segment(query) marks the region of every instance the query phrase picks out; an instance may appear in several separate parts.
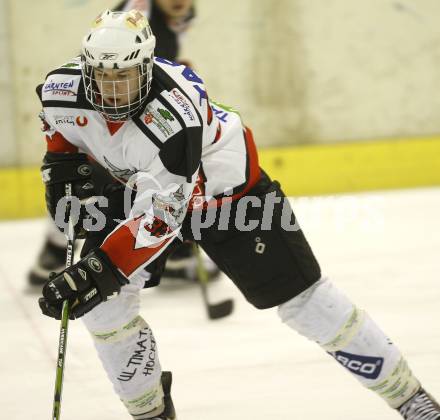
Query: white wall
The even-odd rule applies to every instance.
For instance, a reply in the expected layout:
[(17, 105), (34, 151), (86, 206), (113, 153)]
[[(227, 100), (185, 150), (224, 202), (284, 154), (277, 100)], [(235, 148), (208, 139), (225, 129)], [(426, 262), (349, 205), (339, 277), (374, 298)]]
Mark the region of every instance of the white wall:
[(110, 2), (105, 0), (9, 0), (10, 25), (11, 31), (10, 45), (13, 53), (12, 59), (14, 99), (14, 118), (17, 149), (17, 159), (20, 164), (25, 165), (40, 162), (45, 147), (38, 117), (41, 105), (35, 92), (36, 86), (44, 81), (46, 73), (56, 66), (60, 65), (79, 53), (82, 36), (85, 34), (92, 21), (100, 11), (108, 7)]
[(302, 40), (307, 63), (307, 132), (310, 138), (317, 140), (404, 136), (440, 133), (440, 4), (439, 0), (369, 0), (365, 1), (335, 0), (325, 1), (301, 0), (301, 19), (306, 36)]
[[(240, 0), (223, 0), (215, 9), (210, 1), (200, 1), (200, 21), (192, 32), (187, 48), (208, 85), (210, 94), (241, 109), (246, 120), (256, 133), (257, 143), (265, 145), (331, 141), (431, 134), (440, 133), (440, 0)], [(204, 48), (208, 39), (210, 49)]]
[[(433, 134), (440, 132), (440, 7), (439, 0), (231, 0), (198, 0), (198, 20), (186, 38), (183, 55), (190, 58), (206, 83), (211, 97), (239, 109), (244, 119), (254, 130), (258, 145), (288, 144)], [(5, 164), (5, 155), (24, 164), (39, 162), (43, 149), (37, 116), (39, 105), (34, 89), (52, 67), (68, 60), (79, 51), (80, 41), (90, 22), (102, 9), (113, 4), (107, 0), (8, 0), (10, 20), (13, 76), (15, 141), (2, 143), (0, 164)], [(5, 78), (3, 67), (0, 76), (0, 90), (2, 97), (0, 116), (4, 120), (7, 113), (3, 97), (11, 76)]]

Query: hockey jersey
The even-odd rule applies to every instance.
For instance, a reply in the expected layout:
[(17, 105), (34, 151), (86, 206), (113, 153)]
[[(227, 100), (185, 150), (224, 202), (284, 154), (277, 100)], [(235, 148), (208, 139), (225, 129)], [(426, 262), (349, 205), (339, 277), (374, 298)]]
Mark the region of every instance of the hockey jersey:
[(150, 263), (162, 253), (179, 232), (180, 226), (187, 211), (199, 211), (208, 206), (219, 206), (224, 196), (236, 199), (244, 195), (260, 178), (257, 154), (251, 131), (243, 125), (237, 112), (232, 109), (210, 101), (202, 80), (192, 69), (156, 56), (153, 68), (153, 81), (144, 110), (134, 117), (122, 123), (109, 122), (86, 100), (79, 57), (48, 74), (44, 84), (38, 86), (37, 91), (43, 106), (42, 116), (48, 151), (57, 153), (84, 152), (90, 156), (121, 182), (136, 190), (136, 198), (129, 214), (105, 240), (101, 247), (125, 276), (129, 277)]

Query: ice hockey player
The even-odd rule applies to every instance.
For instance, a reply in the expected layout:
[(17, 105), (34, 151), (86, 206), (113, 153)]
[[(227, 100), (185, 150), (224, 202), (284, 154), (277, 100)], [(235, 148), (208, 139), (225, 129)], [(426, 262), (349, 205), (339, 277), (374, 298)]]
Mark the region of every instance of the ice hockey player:
[(328, 278), (324, 277), (303, 233), (294, 222), (294, 215), (277, 182), (271, 180), (259, 166), (252, 134), (235, 111), (210, 102), (202, 78), (189, 68), (158, 57), (153, 58), (155, 39), (144, 16), (136, 11), (121, 13), (106, 11), (97, 18), (82, 44), (82, 57), (49, 73), (44, 84), (37, 89), (42, 102), (46, 129), (47, 149), (42, 169), (49, 212), (63, 225), (63, 215), (56, 212), (56, 204), (63, 198), (65, 182), (72, 183), (75, 195), (83, 201), (94, 196), (86, 153), (91, 156), (122, 182), (120, 189), (114, 185), (102, 192), (107, 201), (98, 209), (107, 217), (98, 230), (87, 217), (77, 223), (77, 233), (89, 230), (80, 261), (56, 275), (44, 286), (40, 306), (45, 315), (59, 319), (63, 300), (71, 301), (71, 319), (81, 317), (94, 339), (98, 353), (116, 392), (134, 419), (175, 419), (170, 393), (171, 373), (162, 373), (153, 331), (139, 313), (139, 292), (145, 284), (149, 284), (155, 263), (182, 239), (194, 239), (232, 280), (249, 302), (259, 309), (277, 307), (282, 321), (294, 330), (317, 343), (366, 387), (375, 393), (406, 420), (440, 420), (440, 407), (423, 388), (397, 347), (366, 313), (350, 301)]
[(156, 42), (155, 55), (157, 56), (188, 65), (188, 61), (181, 56), (182, 43), (188, 28), (191, 26), (195, 17), (195, 8), (193, 0), (124, 0), (113, 9), (115, 11), (127, 11), (135, 9), (143, 12), (148, 20), (151, 28), (156, 38)]
[[(133, 9), (141, 11), (149, 20), (150, 25), (156, 36), (156, 45), (155, 54), (168, 60), (182, 62), (180, 55), (182, 39), (195, 18), (195, 8), (192, 0), (181, 0), (177, 1), (171, 0), (124, 0), (115, 7), (115, 11), (127, 11)], [(65, 261), (66, 245), (66, 238), (58, 229), (50, 219), (47, 225), (45, 241), (36, 261), (29, 272), (29, 284), (40, 287), (45, 283), (50, 272), (62, 270)], [(194, 279), (196, 270), (196, 259), (192, 251), (192, 246), (189, 242), (185, 242), (172, 253), (168, 258), (163, 276), (168, 278), (185, 279)], [(93, 174), (95, 183), (102, 186), (109, 181), (98, 165)], [(219, 273), (218, 268), (208, 259), (204, 259), (205, 267), (211, 279), (216, 278)], [(183, 61), (188, 65), (188, 60)]]

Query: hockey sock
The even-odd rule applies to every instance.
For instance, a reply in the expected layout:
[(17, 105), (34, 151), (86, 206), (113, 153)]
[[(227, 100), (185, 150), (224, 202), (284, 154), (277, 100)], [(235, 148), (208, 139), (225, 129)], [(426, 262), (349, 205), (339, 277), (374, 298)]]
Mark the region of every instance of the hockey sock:
[(302, 335), (316, 342), (361, 382), (365, 386), (384, 398), (391, 407), (396, 408), (400, 406), (418, 391), (420, 387), (418, 380), (414, 377), (400, 351), (364, 311), (358, 308), (328, 280), (322, 279), (298, 296), (279, 306), (278, 311), (282, 321)]
[(163, 410), (163, 392), (161, 384), (161, 370), (156, 343), (151, 328), (139, 314), (139, 291), (143, 286), (145, 280), (140, 276), (136, 276), (126, 285), (122, 287), (121, 292), (118, 296), (99, 305), (82, 318), (84, 323), (94, 339), (94, 343), (101, 361), (116, 392), (134, 419), (141, 420), (151, 418)]

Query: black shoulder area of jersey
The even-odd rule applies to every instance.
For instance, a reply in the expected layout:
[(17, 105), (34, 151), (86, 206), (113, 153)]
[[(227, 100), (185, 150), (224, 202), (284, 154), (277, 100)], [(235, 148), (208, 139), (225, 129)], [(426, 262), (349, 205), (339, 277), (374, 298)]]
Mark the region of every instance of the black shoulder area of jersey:
[(40, 100), (41, 102), (42, 100), (42, 92), (43, 84), (39, 84), (36, 88), (36, 92)]
[(46, 75), (46, 80), (49, 76), (57, 74), (74, 75), (81, 75), (81, 69), (77, 68), (64, 67), (60, 67), (51, 71)]
[(181, 116), (166, 100), (160, 93), (165, 90), (169, 91), (176, 88), (192, 103), (191, 99), (172, 77), (160, 67), (155, 64), (153, 67), (153, 80), (151, 89), (149, 95), (149, 101), (156, 99), (160, 101), (172, 114), (179, 122), (183, 129), (178, 132), (163, 143), (160, 148), (159, 156), (162, 162), (169, 172), (185, 177), (189, 180), (200, 165), (202, 150), (202, 141), (203, 131), (202, 127), (203, 121), (199, 114), (200, 126), (194, 127), (188, 127)]
[(181, 131), (164, 143), (162, 148), (160, 149), (159, 156), (163, 164), (170, 173), (186, 177), (190, 179), (197, 169), (201, 161), (201, 149), (202, 139), (200, 135), (198, 138), (192, 137), (188, 139), (184, 132)]
[[(82, 109), (93, 110), (94, 108), (86, 98), (84, 84), (81, 69), (77, 68), (72, 68), (67, 64), (52, 71), (47, 74), (45, 83), (38, 85), (36, 91), (43, 106), (43, 107), (48, 108), (53, 107)], [(43, 90), (47, 82), (52, 79), (56, 80), (58, 75), (61, 76), (70, 75), (80, 79), (77, 90), (72, 96), (74, 96), (74, 100), (51, 99), (49, 100), (43, 98)]]

